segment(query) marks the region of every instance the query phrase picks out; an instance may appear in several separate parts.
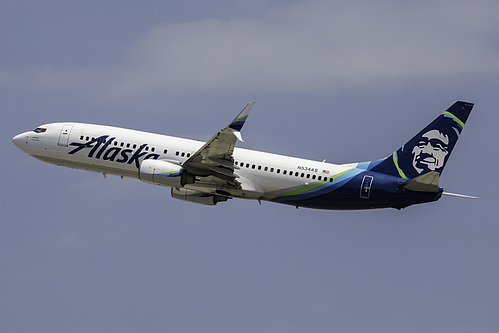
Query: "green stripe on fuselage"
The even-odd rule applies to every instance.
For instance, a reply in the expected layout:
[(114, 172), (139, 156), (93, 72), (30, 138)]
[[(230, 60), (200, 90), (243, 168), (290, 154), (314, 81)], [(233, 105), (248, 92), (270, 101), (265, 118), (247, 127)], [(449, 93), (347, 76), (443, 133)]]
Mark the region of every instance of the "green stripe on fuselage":
[(298, 195), (311, 190), (317, 187), (326, 183), (326, 181), (321, 181), (314, 184), (313, 184), (300, 188), (286, 192), (280, 194), (279, 197), (285, 196), (289, 196)]
[[(302, 194), (308, 191), (310, 191), (320, 186), (330, 182), (331, 181), (327, 180), (325, 181), (320, 181), (316, 183), (310, 185), (286, 192), (280, 194), (278, 197), (289, 196), (297, 195)], [(330, 177), (334, 179), (346, 173), (351, 170), (353, 168), (346, 170)]]

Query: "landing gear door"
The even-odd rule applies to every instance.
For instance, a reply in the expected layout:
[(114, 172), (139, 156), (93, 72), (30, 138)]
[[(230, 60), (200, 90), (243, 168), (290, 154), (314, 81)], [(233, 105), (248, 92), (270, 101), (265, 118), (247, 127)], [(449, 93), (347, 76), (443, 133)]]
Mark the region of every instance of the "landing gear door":
[(64, 125), (61, 131), (58, 142), (58, 145), (61, 146), (67, 147), (68, 145), (70, 133), (72, 129), (72, 125)]
[(363, 179), (361, 184), (360, 195), (361, 198), (369, 199), (370, 197), (371, 186), (373, 181), (373, 177), (368, 175), (365, 175)]

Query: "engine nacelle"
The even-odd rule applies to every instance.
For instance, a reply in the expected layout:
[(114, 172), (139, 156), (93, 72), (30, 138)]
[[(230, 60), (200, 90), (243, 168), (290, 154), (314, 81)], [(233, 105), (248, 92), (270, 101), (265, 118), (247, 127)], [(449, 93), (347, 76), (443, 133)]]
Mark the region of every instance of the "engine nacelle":
[(179, 165), (167, 161), (150, 159), (146, 159), (140, 164), (139, 171), (139, 179), (147, 183), (163, 186), (172, 187), (181, 187), (187, 184), (193, 184), (195, 180), (194, 175), (188, 173)]
[(171, 193), (173, 198), (185, 201), (190, 202), (206, 205), (211, 205), (209, 206), (215, 205), (219, 202), (223, 202), (229, 199), (226, 197), (215, 195), (209, 193), (197, 191), (189, 189), (179, 188), (172, 188)]

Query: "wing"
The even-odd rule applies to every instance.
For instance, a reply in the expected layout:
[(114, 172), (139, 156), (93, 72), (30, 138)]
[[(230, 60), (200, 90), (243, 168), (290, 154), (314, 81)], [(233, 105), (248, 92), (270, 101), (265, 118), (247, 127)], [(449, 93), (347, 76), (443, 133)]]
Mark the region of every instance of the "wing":
[(241, 189), (241, 183), (237, 181), (238, 176), (233, 171), (239, 168), (234, 165), (233, 152), (237, 139), (242, 140), (240, 132), (255, 102), (250, 102), (228, 126), (217, 133), (202, 147), (197, 151), (187, 160), (182, 165), (188, 172), (196, 176), (196, 184), (203, 183), (208, 183), (220, 187)]

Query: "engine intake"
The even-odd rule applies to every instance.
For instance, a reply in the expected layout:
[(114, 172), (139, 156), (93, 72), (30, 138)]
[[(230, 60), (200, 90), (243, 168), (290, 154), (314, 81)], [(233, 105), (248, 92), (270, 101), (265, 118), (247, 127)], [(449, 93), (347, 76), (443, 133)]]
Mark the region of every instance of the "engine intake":
[(181, 187), (187, 184), (193, 184), (195, 181), (195, 176), (189, 173), (182, 168), (182, 166), (166, 161), (161, 160), (145, 159), (140, 165), (138, 173), (139, 173), (139, 179), (144, 182), (156, 185), (170, 187)]

